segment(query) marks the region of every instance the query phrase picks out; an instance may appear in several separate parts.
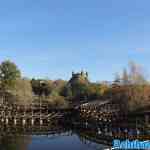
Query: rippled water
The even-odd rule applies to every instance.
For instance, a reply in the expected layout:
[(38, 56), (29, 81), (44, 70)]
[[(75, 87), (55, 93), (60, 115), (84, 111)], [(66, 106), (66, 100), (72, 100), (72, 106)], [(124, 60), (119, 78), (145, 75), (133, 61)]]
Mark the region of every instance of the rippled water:
[(40, 137), (33, 137), (31, 138), (31, 142), (28, 146), (28, 150), (44, 150), (42, 149), (47, 150), (51, 149), (54, 150), (91, 150), (100, 149), (104, 149), (105, 146), (100, 144), (94, 143), (90, 142), (92, 143), (83, 143), (78, 136), (79, 135), (74, 134), (73, 135), (67, 136), (60, 136), (56, 138)]
[(49, 149), (56, 150), (89, 150), (104, 149), (109, 146), (98, 143), (93, 142), (88, 140), (84, 140), (78, 135), (74, 133), (60, 133), (62, 134), (46, 135), (16, 135), (18, 136), (12, 135), (7, 135), (1, 138), (1, 142), (0, 147), (1, 150), (51, 150)]
[(0, 130), (0, 150), (103, 150), (111, 147), (112, 141), (112, 139), (117, 138), (136, 138), (144, 135), (145, 136), (149, 136), (149, 130), (147, 129), (145, 130), (128, 127), (113, 127), (109, 125), (95, 125), (97, 124), (92, 125), (86, 122), (84, 123), (80, 123), (72, 125), (64, 124), (63, 125), (57, 122), (58, 123), (52, 123), (49, 125), (37, 126), (11, 126), (1, 125)]

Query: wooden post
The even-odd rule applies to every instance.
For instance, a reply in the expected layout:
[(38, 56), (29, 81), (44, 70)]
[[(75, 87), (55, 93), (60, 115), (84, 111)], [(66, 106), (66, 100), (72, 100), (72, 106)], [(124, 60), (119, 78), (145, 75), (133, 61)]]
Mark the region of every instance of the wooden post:
[(31, 124), (34, 125), (34, 118), (31, 119)]
[(32, 108), (31, 112), (32, 110), (32, 113), (31, 125), (34, 125), (34, 115), (33, 104), (31, 110)]
[(44, 119), (40, 118), (40, 125), (43, 125), (43, 120)]
[(149, 115), (146, 114), (145, 117), (145, 123), (148, 124), (149, 124)]
[(17, 123), (17, 119), (15, 117), (14, 119), (14, 125), (18, 124)]
[(7, 126), (9, 121), (7, 117), (6, 119), (6, 124)]
[(4, 122), (4, 118), (2, 116), (1, 122), (2, 120), (2, 124)]
[(24, 126), (26, 124), (26, 120), (23, 118), (22, 122)]
[(22, 122), (24, 126), (26, 123), (26, 106), (24, 106), (24, 114)]

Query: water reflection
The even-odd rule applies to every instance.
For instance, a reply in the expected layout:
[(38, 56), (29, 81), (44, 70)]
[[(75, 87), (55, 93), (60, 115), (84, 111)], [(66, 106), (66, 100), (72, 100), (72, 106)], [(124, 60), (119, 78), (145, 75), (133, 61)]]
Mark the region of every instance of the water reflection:
[(55, 150), (62, 149), (60, 150), (72, 149), (93, 150), (100, 149), (104, 149), (110, 147), (111, 147), (113, 138), (114, 139), (126, 139), (128, 138), (132, 140), (133, 139), (150, 139), (149, 134), (149, 129), (139, 128), (133, 125), (127, 125), (123, 124), (115, 125), (95, 123), (94, 124), (89, 122), (78, 122), (80, 121), (72, 122), (64, 122), (54, 121), (49, 124), (39, 125), (34, 126), (28, 125), (24, 126), (6, 125), (1, 125), (0, 130), (0, 149), (3, 150), (35, 150), (33, 149), (39, 150), (43, 149), (46, 150), (51, 149)]
[(25, 150), (29, 149), (27, 148), (28, 146), (31, 142), (31, 136), (24, 136), (26, 137), (22, 136), (8, 135), (4, 135), (6, 136), (2, 136), (0, 140), (0, 149), (3, 150)]

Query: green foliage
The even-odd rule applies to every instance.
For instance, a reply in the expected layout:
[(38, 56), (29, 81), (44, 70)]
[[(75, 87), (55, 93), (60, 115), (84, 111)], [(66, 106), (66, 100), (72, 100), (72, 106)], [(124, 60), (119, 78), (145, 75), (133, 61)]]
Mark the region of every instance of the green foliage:
[(123, 112), (131, 112), (136, 110), (147, 105), (150, 105), (150, 86), (147, 80), (146, 81), (145, 73), (140, 65), (139, 65), (132, 61), (133, 62), (129, 62), (129, 64), (128, 69), (124, 69), (122, 74), (120, 75), (119, 76), (119, 82), (114, 82), (114, 83), (107, 94), (111, 98), (113, 102), (119, 104)]
[(0, 66), (0, 75), (1, 87), (6, 89), (11, 88), (14, 86), (16, 80), (21, 77), (21, 75), (20, 71), (14, 63), (8, 60), (7, 60), (3, 62), (2, 62)]
[(108, 86), (104, 84), (92, 83), (89, 85), (89, 93), (90, 99), (104, 99), (106, 91), (108, 90)]
[(49, 96), (48, 98), (47, 96), (47, 100), (48, 102), (51, 106), (52, 107), (67, 107), (68, 104), (66, 100), (65, 101), (65, 97), (64, 97), (60, 95), (59, 95), (58, 91), (54, 90), (53, 90)]
[(72, 90), (70, 86), (66, 85), (62, 88), (62, 89), (60, 93), (60, 95), (65, 97), (69, 99), (72, 99), (73, 95), (72, 94)]
[(83, 100), (85, 99), (86, 101), (88, 97), (88, 85), (83, 83), (77, 83), (73, 85), (72, 88), (72, 92), (74, 97), (80, 100), (84, 99)]
[(104, 96), (107, 90), (108, 90), (108, 86), (104, 84), (94, 83), (86, 82), (82, 82), (82, 80), (73, 80), (75, 81), (70, 80), (72, 81), (67, 84), (66, 85), (62, 90), (61, 95), (68, 98), (68, 99), (73, 100), (80, 101), (85, 100), (89, 100), (104, 99)]
[(59, 95), (63, 95), (63, 93), (62, 93), (64, 89), (64, 87), (66, 87), (67, 82), (63, 80), (59, 80), (61, 79), (57, 80), (56, 80), (52, 82), (52, 88), (55, 92), (56, 90)]
[(47, 96), (49, 96), (52, 90), (52, 85), (50, 84), (51, 83), (45, 80), (43, 80), (37, 79), (39, 80), (32, 79), (31, 81), (32, 89), (35, 95), (42, 96), (42, 95)]
[(16, 82), (12, 91), (11, 90), (12, 96), (16, 99), (13, 101), (19, 103), (17, 104), (30, 105), (32, 103), (33, 99), (32, 87), (31, 86), (30, 80), (29, 80), (25, 78), (24, 79), (20, 79), (16, 80)]
[(84, 100), (103, 100), (110, 99), (114, 103), (118, 103), (123, 111), (135, 111), (135, 110), (150, 104), (150, 86), (146, 79), (144, 74), (142, 71), (141, 67), (133, 62), (130, 62), (128, 69), (124, 69), (121, 75), (117, 74), (113, 85), (109, 85), (97, 83), (90, 83), (88, 79), (88, 74), (83, 72), (76, 74), (72, 73), (72, 78), (68, 82), (63, 80), (56, 80), (54, 81), (42, 79), (33, 79), (30, 81), (29, 79), (21, 78), (21, 73), (17, 66), (13, 62), (6, 60), (0, 64), (0, 98), (6, 97), (8, 103), (12, 103), (17, 102), (25, 105), (30, 104), (34, 100), (47, 101), (53, 107), (64, 107), (68, 106), (68, 103), (73, 102), (78, 102)]

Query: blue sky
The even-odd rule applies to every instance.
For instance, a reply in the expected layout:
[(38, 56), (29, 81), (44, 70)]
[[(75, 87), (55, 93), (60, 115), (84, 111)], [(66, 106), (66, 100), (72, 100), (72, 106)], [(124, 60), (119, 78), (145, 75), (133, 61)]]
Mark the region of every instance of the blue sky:
[(149, 8), (150, 4), (150, 0), (4, 0), (6, 1), (0, 0), (0, 60), (9, 59), (15, 62), (23, 72), (23, 76), (34, 77), (47, 77), (51, 79), (63, 78), (64, 79), (69, 79), (71, 75), (72, 70), (77, 71), (83, 69), (89, 72), (91, 80), (95, 81), (104, 80), (113, 80), (115, 73), (120, 71), (127, 66), (128, 61), (132, 60), (143, 65), (145, 69), (150, 70), (149, 59), (150, 53), (149, 49), (150, 29), (150, 12)]

